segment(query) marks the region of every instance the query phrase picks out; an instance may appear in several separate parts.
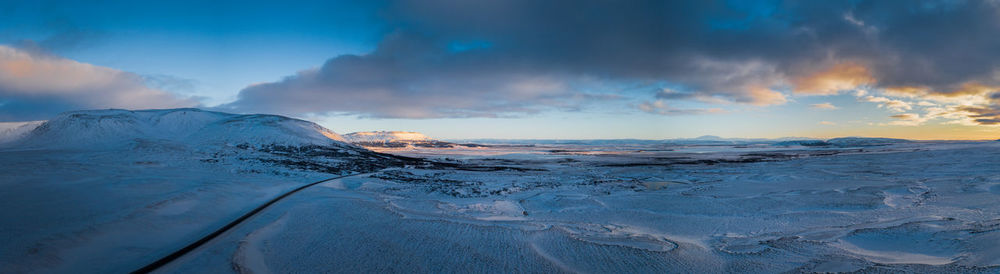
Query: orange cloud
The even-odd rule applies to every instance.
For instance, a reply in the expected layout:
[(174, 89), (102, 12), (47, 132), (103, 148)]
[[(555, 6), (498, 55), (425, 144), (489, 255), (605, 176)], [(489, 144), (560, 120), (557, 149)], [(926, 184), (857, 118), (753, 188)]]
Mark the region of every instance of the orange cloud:
[(873, 84), (876, 82), (869, 69), (862, 65), (852, 62), (842, 62), (822, 71), (804, 76), (792, 79), (791, 82), (794, 86), (793, 92), (800, 94), (821, 95), (832, 95), (844, 90), (850, 90), (855, 89), (859, 86)]
[(810, 105), (812, 109), (830, 110), (834, 110), (839, 109), (839, 108), (828, 102), (824, 103), (814, 104)]
[(928, 87), (918, 86), (898, 86), (888, 87), (884, 89), (885, 94), (892, 96), (914, 98), (918, 98), (936, 102), (970, 106), (973, 105), (981, 105), (995, 103), (992, 94), (1000, 92), (1000, 86), (992, 86), (973, 81), (962, 84), (956, 88), (951, 90), (934, 90)]
[(42, 100), (50, 100), (57, 104), (68, 105), (78, 108), (156, 108), (187, 107), (197, 105), (197, 102), (189, 98), (181, 98), (171, 93), (147, 86), (143, 77), (136, 74), (105, 67), (97, 66), (55, 56), (40, 55), (15, 48), (0, 45), (0, 96), (17, 101)]
[(892, 99), (884, 97), (870, 96), (871, 95), (859, 98), (860, 101), (879, 103), (879, 107), (889, 109), (896, 112), (902, 112), (907, 111), (912, 109), (912, 105), (904, 101)]
[(889, 116), (897, 120), (888, 123), (888, 125), (907, 126), (917, 126), (922, 124), (926, 122), (932, 117), (922, 116), (918, 114), (906, 113), (902, 113), (904, 114), (900, 114)]
[[(890, 116), (899, 120), (889, 124), (896, 125), (918, 125), (930, 119), (942, 118), (946, 120), (944, 124), (950, 124), (971, 126), (976, 125), (1000, 125), (1000, 86), (993, 86), (974, 81), (970, 81), (961, 84), (952, 89), (937, 90), (924, 86), (896, 86), (884, 88), (883, 93), (888, 96), (901, 97), (922, 100), (915, 104), (923, 109), (924, 115), (905, 114)], [(913, 109), (910, 103), (888, 98), (867, 96), (861, 100), (872, 102), (878, 102), (882, 106), (898, 112), (908, 111)]]
[(636, 106), (644, 112), (662, 115), (678, 115), (701, 114), (724, 113), (725, 111), (719, 108), (701, 109), (681, 109), (672, 107), (662, 100), (658, 100), (651, 102), (644, 102)]
[(753, 105), (759, 106), (778, 105), (786, 103), (787, 101), (786, 97), (781, 93), (768, 88), (754, 87), (749, 87), (747, 90), (747, 95), (750, 99), (749, 103)]
[(924, 95), (930, 92), (930, 88), (919, 86), (890, 86), (892, 87), (887, 87), (883, 89), (886, 94), (895, 96), (899, 96), (910, 97), (916, 95)]

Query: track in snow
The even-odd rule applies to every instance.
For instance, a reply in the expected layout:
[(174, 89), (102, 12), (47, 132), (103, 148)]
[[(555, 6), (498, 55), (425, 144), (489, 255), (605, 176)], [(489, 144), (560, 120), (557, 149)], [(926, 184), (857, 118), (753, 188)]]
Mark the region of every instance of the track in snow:
[(330, 178), (307, 184), (299, 187), (274, 198), (238, 218), (215, 231), (184, 247), (160, 259), (134, 271), (131, 273), (149, 273), (179, 258), (212, 240), (222, 234), (231, 229), (275, 203), (295, 193), (305, 189), (328, 181), (361, 175), (364, 174), (353, 174)]

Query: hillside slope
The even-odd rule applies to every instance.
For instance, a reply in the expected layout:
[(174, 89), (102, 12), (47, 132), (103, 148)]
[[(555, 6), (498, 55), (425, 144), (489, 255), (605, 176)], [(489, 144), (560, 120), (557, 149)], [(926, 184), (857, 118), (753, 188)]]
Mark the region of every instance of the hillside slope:
[(138, 142), (156, 141), (193, 146), (225, 146), (246, 145), (257, 147), (268, 145), (298, 145), (345, 146), (344, 139), (337, 134), (312, 122), (274, 115), (242, 115), (191, 109), (142, 110), (136, 111), (110, 109), (112, 110), (98, 110), (76, 111), (64, 113), (42, 124), (10, 145), (25, 148), (106, 149), (127, 147)]
[(256, 114), (242, 115), (188, 108), (178, 109), (148, 110), (91, 110), (67, 112), (41, 124), (29, 132), (22, 134), (15, 140), (0, 145), (0, 150), (16, 151), (35, 150), (52, 150), (85, 151), (130, 155), (143, 154), (143, 158), (196, 158), (207, 164), (233, 166), (237, 171), (250, 173), (299, 171), (306, 172), (318, 172), (339, 175), (371, 171), (399, 164), (399, 159), (349, 144), (337, 133), (311, 122), (282, 116)]
[(0, 122), (0, 144), (8, 143), (19, 140), (23, 138), (32, 131), (46, 121), (30, 121), (28, 122)]

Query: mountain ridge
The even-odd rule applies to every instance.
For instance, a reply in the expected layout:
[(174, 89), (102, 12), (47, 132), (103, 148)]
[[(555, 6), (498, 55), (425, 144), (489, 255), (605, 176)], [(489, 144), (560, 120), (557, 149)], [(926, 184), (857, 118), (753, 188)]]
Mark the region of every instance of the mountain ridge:
[(65, 112), (41, 124), (17, 140), (8, 143), (7, 145), (28, 148), (61, 148), (98, 149), (117, 148), (139, 141), (161, 141), (198, 146), (223, 146), (246, 145), (254, 146), (273, 145), (329, 145), (340, 146), (347, 145), (344, 139), (338, 134), (317, 124), (307, 121), (276, 115), (254, 114), (234, 114), (190, 108), (176, 109), (138, 110), (109, 109), (105, 110), (88, 110)]

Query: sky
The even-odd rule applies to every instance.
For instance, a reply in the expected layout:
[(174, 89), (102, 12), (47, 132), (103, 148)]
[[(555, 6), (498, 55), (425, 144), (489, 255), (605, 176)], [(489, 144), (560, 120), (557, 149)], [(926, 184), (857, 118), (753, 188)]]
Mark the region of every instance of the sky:
[(0, 1), (0, 122), (46, 120), (64, 111), (107, 108), (146, 109), (189, 107), (236, 113), (268, 113), (308, 119), (340, 133), (379, 130), (417, 131), (439, 139), (503, 138), (508, 139), (668, 139), (707, 135), (762, 138), (867, 136), (918, 139), (1000, 139), (1000, 1), (650, 1), (552, 0), (467, 1), (463, 0), (381, 1), (69, 1), (33, 1)]

